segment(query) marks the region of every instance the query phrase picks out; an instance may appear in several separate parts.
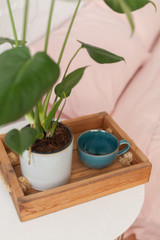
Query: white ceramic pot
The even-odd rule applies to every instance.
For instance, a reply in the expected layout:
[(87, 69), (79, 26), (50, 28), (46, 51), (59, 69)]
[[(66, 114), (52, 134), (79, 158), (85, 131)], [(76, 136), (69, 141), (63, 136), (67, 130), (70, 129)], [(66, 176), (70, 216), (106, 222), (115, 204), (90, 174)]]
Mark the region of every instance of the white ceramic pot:
[(56, 187), (60, 186), (67, 183), (69, 181), (71, 173), (72, 162), (73, 142), (73, 136), (70, 129), (68, 128), (69, 131), (71, 136), (70, 142), (62, 149), (56, 152), (52, 153), (38, 153), (32, 152), (31, 155), (31, 162), (29, 166), (28, 161), (28, 150), (23, 152), (22, 156), (20, 156), (21, 171), (23, 176), (24, 176), (28, 179), (31, 184), (32, 188), (41, 191), (47, 190)]

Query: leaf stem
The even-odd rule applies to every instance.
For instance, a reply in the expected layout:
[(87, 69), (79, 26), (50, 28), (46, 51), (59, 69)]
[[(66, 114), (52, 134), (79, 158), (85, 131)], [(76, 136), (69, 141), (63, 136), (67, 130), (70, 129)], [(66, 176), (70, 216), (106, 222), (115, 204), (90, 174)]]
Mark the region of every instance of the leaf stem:
[(28, 122), (33, 125), (35, 124), (35, 114), (33, 109), (31, 109), (27, 114), (26, 112), (25, 117)]
[(43, 106), (43, 117), (45, 120), (46, 116), (48, 107), (50, 97), (51, 96), (47, 94), (44, 101)]
[(24, 15), (23, 30), (23, 36), (22, 45), (25, 45), (26, 36), (27, 22), (28, 14), (29, 0), (26, 0), (25, 2)]
[(50, 137), (52, 137), (54, 133), (58, 122), (64, 108), (66, 103), (66, 95), (67, 94), (63, 93), (65, 100), (61, 110), (60, 111), (59, 115), (58, 115), (57, 119), (53, 124), (50, 134)]
[(119, 0), (119, 3), (122, 9), (126, 15), (128, 19), (129, 23), (131, 27), (131, 36), (132, 36), (134, 32), (134, 27), (135, 29), (133, 20), (132, 16), (131, 9), (129, 8), (124, 0)]
[(18, 46), (18, 40), (16, 30), (14, 21), (11, 7), (10, 2), (11, 1), (7, 0), (7, 3), (10, 17), (12, 28), (14, 36), (16, 46)]
[(44, 134), (43, 130), (41, 126), (39, 114), (39, 107), (40, 106), (36, 105), (35, 110), (35, 127), (37, 131), (37, 139), (43, 139), (44, 138)]
[(64, 75), (62, 79), (63, 80), (64, 79), (71, 64), (74, 59), (78, 53), (82, 48), (82, 45), (75, 53), (69, 62), (64, 74)]
[(58, 97), (57, 95), (54, 100), (54, 103), (57, 101)]
[(53, 13), (54, 3), (56, 1), (52, 0), (51, 3), (50, 11), (49, 16), (47, 28), (46, 34), (45, 45), (44, 51), (47, 52), (48, 45), (49, 37), (50, 30), (52, 17)]
[(50, 133), (48, 133), (49, 130), (52, 126), (52, 122), (55, 121), (55, 115), (63, 99), (64, 98), (60, 98), (57, 102), (54, 103), (48, 115), (44, 124), (44, 129), (47, 134), (47, 135), (49, 134), (50, 136)]
[[(48, 21), (46, 34), (45, 45), (44, 51), (47, 52), (48, 45), (49, 39), (50, 28), (51, 24), (51, 20), (52, 18), (54, 5), (55, 1), (53, 0), (52, 0), (50, 8), (50, 11)], [(43, 106), (43, 117), (45, 120), (46, 116), (47, 111), (50, 98), (51, 94), (46, 94), (46, 95)]]
[[(58, 65), (60, 64), (64, 50), (68, 39), (69, 35), (71, 31), (71, 29), (73, 25), (76, 15), (78, 11), (79, 6), (81, 2), (81, 0), (78, 0), (78, 4), (77, 5), (74, 13), (71, 20), (66, 36), (62, 47), (58, 61)], [(52, 93), (52, 88), (47, 94), (45, 100), (45, 108), (48, 108), (49, 101)]]
[(79, 6), (81, 2), (81, 0), (78, 0), (78, 3), (72, 18), (70, 24), (65, 38), (63, 44), (60, 54), (58, 61), (58, 64), (60, 64), (64, 50), (68, 39), (69, 35), (71, 31), (71, 29), (73, 25), (76, 15), (78, 11)]

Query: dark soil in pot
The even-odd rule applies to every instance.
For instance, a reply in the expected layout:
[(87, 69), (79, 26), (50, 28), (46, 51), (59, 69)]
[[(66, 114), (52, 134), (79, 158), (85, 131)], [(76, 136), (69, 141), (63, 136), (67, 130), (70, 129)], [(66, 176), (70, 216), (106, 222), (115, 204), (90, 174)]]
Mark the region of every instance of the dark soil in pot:
[(52, 138), (47, 137), (41, 140), (36, 140), (36, 141), (32, 146), (32, 152), (43, 153), (52, 153), (57, 152), (64, 149), (71, 143), (72, 139), (72, 134), (70, 130), (64, 124), (60, 123), (58, 123), (54, 134)]

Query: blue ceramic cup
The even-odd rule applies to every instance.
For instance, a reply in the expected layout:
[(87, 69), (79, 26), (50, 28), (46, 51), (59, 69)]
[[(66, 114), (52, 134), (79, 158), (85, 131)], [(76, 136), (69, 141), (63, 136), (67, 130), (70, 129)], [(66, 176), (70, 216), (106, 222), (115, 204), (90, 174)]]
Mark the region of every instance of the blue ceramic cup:
[[(112, 134), (103, 130), (90, 130), (85, 132), (80, 135), (77, 141), (77, 147), (80, 158), (84, 165), (88, 166), (89, 168), (93, 168), (98, 169), (103, 168), (107, 166), (113, 162), (117, 156), (119, 156), (123, 154), (129, 150), (130, 146), (129, 142), (126, 140), (120, 140), (120, 141)], [(122, 145), (126, 145), (125, 148), (119, 151), (119, 146), (121, 146)]]

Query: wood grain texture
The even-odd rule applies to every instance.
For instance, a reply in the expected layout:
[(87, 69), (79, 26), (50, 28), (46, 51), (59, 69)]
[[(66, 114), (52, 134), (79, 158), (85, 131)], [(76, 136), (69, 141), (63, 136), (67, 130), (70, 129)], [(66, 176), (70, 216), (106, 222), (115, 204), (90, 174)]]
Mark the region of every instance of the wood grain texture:
[(18, 198), (24, 197), (24, 194), (19, 184), (17, 177), (9, 159), (6, 151), (5, 150), (4, 146), (2, 141), (0, 139), (0, 166), (2, 169), (3, 174), (5, 178), (8, 182), (9, 183), (11, 188), (11, 192), (10, 194), (12, 198), (18, 214), (19, 216), (20, 214), (18, 202)]
[(126, 238), (123, 239), (125, 240), (136, 240), (136, 236), (133, 234), (131, 235)]
[(31, 216), (35, 218), (36, 217), (53, 212), (66, 208), (82, 203), (104, 196), (129, 188), (142, 184), (148, 181), (148, 176), (150, 173), (150, 168), (149, 166), (144, 169), (142, 165), (142, 168), (138, 168), (133, 171), (126, 170), (118, 174), (119, 173), (107, 174), (109, 175), (104, 174), (77, 182), (55, 189), (48, 190), (43, 193), (39, 193), (32, 195), (27, 196), (23, 199), (19, 199), (19, 203), (21, 211), (21, 220), (24, 221), (29, 220)]
[(3, 140), (5, 136), (5, 134), (1, 134), (0, 136), (0, 140)]
[(102, 128), (104, 117), (108, 114), (105, 112), (101, 112), (101, 113), (89, 115), (88, 116), (80, 117), (73, 119), (64, 121), (63, 123), (64, 123), (72, 130), (73, 134), (80, 133), (90, 129), (97, 129)]
[[(21, 174), (20, 164), (17, 164), (12, 167), (8, 161), (3, 142), (1, 142), (0, 147), (2, 154), (0, 155), (2, 160), (5, 164), (5, 169), (3, 169), (6, 173), (14, 193), (12, 197), (21, 221), (25, 221), (66, 208), (92, 200), (129, 188), (146, 183), (149, 179), (151, 169), (151, 165), (149, 161), (136, 145), (129, 137), (113, 120), (106, 112), (99, 113), (63, 122), (70, 127), (74, 134), (74, 146), (73, 155), (72, 172), (70, 180), (68, 184), (42, 192), (38, 192), (33, 189), (27, 192), (25, 196), (20, 189), (17, 179)], [(130, 143), (131, 147), (130, 151), (132, 152), (134, 160), (132, 166), (125, 167), (116, 159), (112, 164), (105, 168), (97, 170), (89, 168), (83, 165), (79, 158), (77, 151), (77, 146), (76, 144), (79, 134), (89, 129), (105, 129), (109, 127), (112, 129), (114, 134), (120, 139), (127, 139)], [(11, 177), (9, 169), (12, 169), (11, 173)]]

